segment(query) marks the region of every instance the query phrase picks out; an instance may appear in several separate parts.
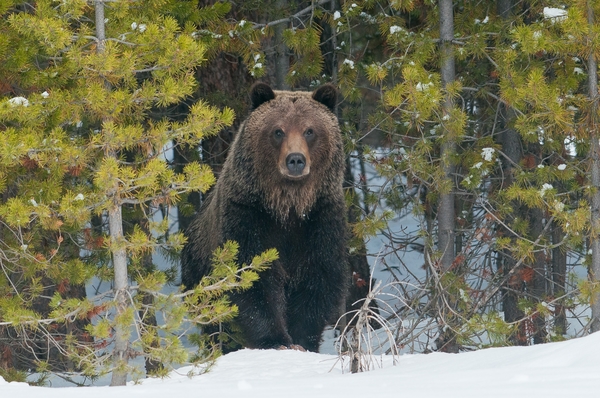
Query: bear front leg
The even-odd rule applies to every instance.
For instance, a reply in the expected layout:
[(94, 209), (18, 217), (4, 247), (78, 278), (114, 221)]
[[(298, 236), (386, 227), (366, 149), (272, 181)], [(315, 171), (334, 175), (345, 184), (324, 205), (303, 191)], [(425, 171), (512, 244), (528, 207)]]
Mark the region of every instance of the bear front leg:
[[(292, 339), (287, 331), (286, 312), (286, 297), (284, 287), (286, 275), (279, 260), (275, 260), (268, 269), (259, 274), (259, 278), (249, 289), (230, 294), (231, 301), (238, 306), (238, 315), (234, 321), (242, 330), (243, 345), (249, 348), (278, 348), (282, 346), (289, 347), (292, 343)], [(251, 207), (231, 203), (227, 208), (227, 220), (224, 224), (224, 240), (234, 240), (239, 244), (238, 259), (239, 264), (249, 264), (255, 256), (270, 248), (265, 241), (270, 232), (270, 228), (265, 221), (265, 214)]]
[[(326, 325), (336, 320), (339, 314), (345, 291), (339, 288), (345, 286), (342, 279), (344, 275), (325, 275), (317, 273), (313, 273), (306, 282), (299, 285), (290, 296), (288, 300), (288, 329), (294, 343), (301, 346), (310, 351), (318, 352), (322, 334)], [(325, 264), (320, 262), (319, 267)]]
[(289, 330), (294, 345), (298, 345), (311, 352), (318, 352), (322, 333), (326, 325), (326, 321), (322, 314), (315, 313), (314, 309), (317, 302), (311, 303), (306, 301), (306, 311), (297, 309), (293, 311), (290, 311), (288, 322), (289, 322)]
[(277, 278), (277, 272), (278, 264), (273, 264), (271, 269), (262, 273), (259, 280), (248, 290), (231, 294), (232, 302), (238, 306), (238, 315), (235, 320), (242, 330), (245, 346), (249, 348), (259, 348), (266, 349), (271, 348), (290, 347), (293, 342), (287, 331), (287, 324), (285, 316), (286, 306), (285, 294), (281, 283), (277, 283), (272, 280)]
[(302, 346), (308, 350), (317, 352), (319, 347), (322, 333), (326, 325), (336, 321), (346, 295), (348, 274), (347, 268), (346, 225), (343, 215), (343, 207), (330, 206), (311, 216), (311, 221), (308, 225), (306, 234), (307, 238), (306, 247), (310, 249), (310, 256), (306, 259), (307, 263), (293, 276), (288, 301), (288, 329), (294, 343)]

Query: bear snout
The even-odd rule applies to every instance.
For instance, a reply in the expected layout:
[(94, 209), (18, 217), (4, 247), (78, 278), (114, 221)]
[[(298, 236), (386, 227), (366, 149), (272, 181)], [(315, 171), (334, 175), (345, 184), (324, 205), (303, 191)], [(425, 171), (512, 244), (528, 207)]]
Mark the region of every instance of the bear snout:
[(286, 161), (286, 166), (290, 176), (300, 176), (302, 175), (306, 165), (306, 159), (304, 155), (300, 153), (292, 153), (287, 156)]

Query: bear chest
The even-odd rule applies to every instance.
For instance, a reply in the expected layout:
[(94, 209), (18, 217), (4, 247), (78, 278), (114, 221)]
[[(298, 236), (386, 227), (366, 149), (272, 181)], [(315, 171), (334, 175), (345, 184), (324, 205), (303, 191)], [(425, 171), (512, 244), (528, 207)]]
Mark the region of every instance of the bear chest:
[(277, 248), (279, 255), (279, 260), (276, 266), (279, 266), (288, 279), (292, 279), (307, 268), (309, 264), (311, 248), (311, 229), (309, 224), (305, 223), (298, 223), (283, 227), (274, 222), (269, 224), (266, 229), (267, 232), (261, 245), (265, 248)]

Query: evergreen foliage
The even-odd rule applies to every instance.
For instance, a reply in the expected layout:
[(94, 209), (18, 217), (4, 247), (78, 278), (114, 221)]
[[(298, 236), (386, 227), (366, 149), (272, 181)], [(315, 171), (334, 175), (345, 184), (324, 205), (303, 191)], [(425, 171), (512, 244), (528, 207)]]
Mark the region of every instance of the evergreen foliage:
[[(182, 195), (194, 191), (204, 192), (216, 181), (208, 166), (190, 162), (179, 173), (173, 169), (171, 152), (176, 145), (194, 145), (232, 123), (234, 116), (230, 109), (218, 109), (200, 100), (192, 104), (184, 121), (169, 116), (169, 108), (191, 98), (197, 85), (193, 71), (202, 63), (211, 44), (197, 39), (197, 23), (215, 22), (223, 12), (223, 5), (198, 10), (195, 1), (127, 2), (96, 3), (39, 1), (34, 4), (14, 2), (4, 5), (2, 60), (3, 98), (0, 102), (0, 119), (3, 129), (0, 168), (3, 196), (0, 212), (2, 223), (2, 273), (0, 277), (0, 326), (5, 336), (21, 335), (25, 344), (43, 342), (53, 347), (48, 352), (35, 352), (33, 357), (13, 358), (4, 344), (3, 365), (10, 367), (35, 366), (48, 369), (76, 370), (91, 378), (110, 371), (139, 378), (139, 369), (129, 366), (127, 359), (142, 355), (161, 364), (156, 373), (165, 376), (169, 364), (189, 362), (189, 354), (182, 344), (182, 329), (230, 318), (236, 312), (224, 295), (228, 290), (247, 288), (256, 278), (256, 273), (277, 256), (271, 251), (241, 269), (235, 265), (236, 245), (228, 245), (215, 256), (215, 276), (191, 292), (159, 293), (165, 284), (173, 281), (173, 273), (141, 266), (140, 260), (146, 253), (170, 253), (180, 250), (185, 240), (181, 232), (170, 230), (169, 209), (178, 203)], [(124, 258), (126, 286), (87, 296), (83, 287), (95, 278), (110, 281), (119, 273), (117, 258)], [(130, 227), (112, 219), (130, 211), (139, 212), (144, 223)], [(215, 359), (216, 350), (203, 345), (194, 359), (195, 363)], [(126, 351), (113, 351), (113, 339), (125, 341)], [(99, 25), (94, 23), (101, 5), (104, 16)], [(161, 324), (154, 323), (159, 312), (163, 315)]]
[[(589, 128), (584, 120), (590, 104), (582, 87), (587, 78), (583, 63), (590, 52), (590, 32), (586, 30), (585, 2), (531, 3), (522, 7), (514, 4), (510, 19), (496, 14), (496, 3), (454, 2), (454, 51), (457, 80), (442, 87), (439, 69), (444, 60), (438, 33), (438, 2), (407, 2), (403, 3), (367, 2), (344, 2), (337, 27), (360, 26), (357, 30), (347, 29), (352, 39), (365, 31), (366, 20), (378, 29), (366, 46), (357, 45), (353, 52), (365, 55), (355, 68), (365, 74), (361, 90), (379, 90), (382, 106), (370, 114), (369, 127), (353, 136), (353, 148), (359, 148), (366, 131), (384, 134), (390, 150), (373, 152), (363, 146), (365, 157), (387, 182), (379, 193), (401, 216), (410, 208), (423, 218), (423, 231), (382, 230), (391, 239), (387, 251), (398, 252), (423, 236), (427, 274), (423, 279), (410, 275), (414, 266), (407, 264), (405, 282), (430, 288), (426, 301), (420, 288), (411, 293), (414, 299), (404, 313), (428, 334), (429, 307), (435, 306), (441, 333), (432, 335), (440, 350), (454, 338), (464, 347), (486, 344), (523, 344), (548, 341), (564, 335), (565, 310), (578, 311), (588, 302), (566, 276), (566, 254), (585, 259), (588, 245), (590, 223), (586, 141)], [(450, 267), (443, 265), (437, 230), (441, 206), (440, 198), (449, 193), (455, 197), (456, 238), (452, 241), (456, 254)], [(514, 160), (506, 153), (502, 130), (516, 130), (512, 143), (523, 156)], [(575, 260), (570, 266), (579, 278), (586, 278), (584, 264)], [(447, 161), (453, 165), (452, 180), (444, 179)], [(451, 97), (457, 106), (444, 110), (444, 96)], [(511, 312), (509, 296), (515, 296), (515, 311)], [(449, 140), (457, 144), (449, 154), (446, 150)], [(374, 49), (385, 42), (387, 54)], [(367, 215), (364, 222), (370, 226), (373, 215)], [(563, 271), (557, 268), (562, 257), (565, 263)], [(516, 116), (507, 119), (504, 108)], [(549, 12), (559, 13), (560, 17), (548, 17)]]
[[(440, 34), (441, 1), (341, 1), (315, 9), (301, 21), (289, 21), (284, 37), (294, 58), (288, 79), (294, 85), (309, 85), (332, 78), (346, 97), (341, 109), (347, 149), (362, 164), (371, 163), (381, 186), (370, 186), (369, 176), (361, 175), (363, 217), (352, 228), (359, 241), (377, 235), (389, 241), (375, 256), (391, 273), (390, 277), (405, 282), (404, 299), (407, 303), (400, 315), (410, 319), (411, 343), (417, 350), (422, 341), (434, 340), (442, 351), (457, 342), (460, 349), (491, 344), (532, 344), (567, 337), (567, 317), (575, 318), (598, 297), (597, 278), (587, 272), (596, 236), (589, 204), (596, 188), (591, 187), (589, 139), (595, 131), (599, 106), (584, 87), (597, 70), (586, 70), (590, 56), (597, 57), (596, 22), (588, 18), (599, 6), (595, 1), (533, 2), (452, 2), (454, 30), (449, 53)], [(334, 65), (332, 74), (310, 73), (308, 64), (323, 62), (307, 55), (316, 50), (316, 42), (309, 37), (315, 18), (321, 18), (321, 51)], [(415, 246), (424, 248), (424, 273), (416, 270), (419, 264), (404, 264), (396, 257)], [(455, 254), (447, 262), (440, 217), (449, 214), (453, 222), (451, 244)], [(420, 230), (407, 231), (397, 225), (407, 213), (413, 213), (422, 221)], [(456, 67), (455, 80), (444, 80), (443, 64), (452, 55)], [(325, 52), (329, 41), (336, 43), (332, 56)], [(448, 196), (455, 203), (442, 211)], [(397, 344), (408, 344), (399, 337)]]

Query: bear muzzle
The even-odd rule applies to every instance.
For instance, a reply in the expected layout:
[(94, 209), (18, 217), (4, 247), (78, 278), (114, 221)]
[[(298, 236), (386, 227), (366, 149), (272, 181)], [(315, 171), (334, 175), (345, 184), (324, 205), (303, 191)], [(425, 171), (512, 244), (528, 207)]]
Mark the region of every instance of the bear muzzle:
[(306, 159), (304, 155), (300, 153), (292, 153), (287, 156), (286, 161), (286, 165), (289, 172), (291, 176), (301, 176), (306, 165)]
[(285, 167), (280, 167), (280, 171), (283, 176), (292, 179), (300, 179), (306, 176), (310, 173), (310, 166), (304, 154), (298, 152), (294, 152), (287, 155), (285, 159)]

